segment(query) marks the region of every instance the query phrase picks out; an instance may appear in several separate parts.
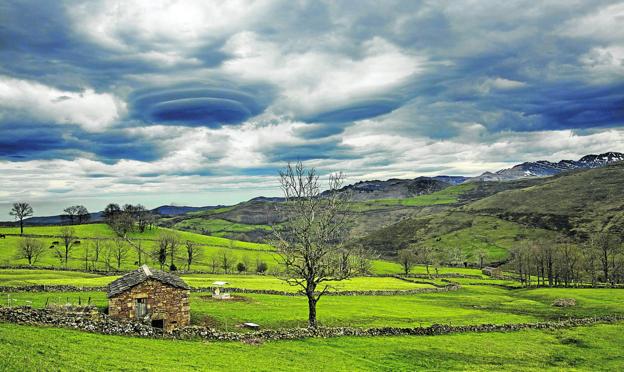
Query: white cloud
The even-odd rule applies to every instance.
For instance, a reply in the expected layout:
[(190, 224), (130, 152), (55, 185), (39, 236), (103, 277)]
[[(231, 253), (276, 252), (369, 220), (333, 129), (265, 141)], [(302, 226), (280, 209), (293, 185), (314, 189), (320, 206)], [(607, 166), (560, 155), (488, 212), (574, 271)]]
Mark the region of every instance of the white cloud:
[(80, 125), (83, 129), (93, 132), (101, 131), (107, 128), (125, 112), (125, 103), (109, 93), (97, 93), (91, 89), (86, 89), (81, 92), (72, 92), (64, 91), (35, 82), (16, 79), (0, 75), (0, 117), (7, 118), (19, 118), (30, 119), (61, 124), (73, 124)]
[(580, 57), (580, 61), (584, 66), (592, 75), (592, 78), (599, 77), (601, 82), (602, 81), (624, 76), (624, 46), (597, 47)]
[[(139, 47), (144, 52), (151, 53), (155, 51), (166, 52), (185, 51), (223, 38), (239, 29), (247, 27), (263, 19), (265, 14), (270, 11), (273, 1), (260, 0), (251, 2), (243, 0), (224, 1), (194, 0), (171, 1), (167, 0), (143, 0), (133, 1), (104, 0), (70, 5), (67, 10), (78, 32), (82, 33), (92, 42), (108, 49), (127, 52), (136, 51)], [(172, 57), (160, 55), (158, 59)], [(154, 58), (148, 54), (146, 58)]]
[(251, 32), (242, 32), (230, 38), (224, 48), (225, 52), (232, 54), (233, 58), (224, 63), (223, 71), (245, 79), (256, 81), (267, 81), (278, 85), (281, 89), (280, 103), (275, 104), (285, 111), (290, 109), (299, 114), (310, 114), (322, 108), (326, 109), (341, 105), (376, 94), (385, 93), (403, 83), (410, 77), (422, 71), (424, 60), (421, 56), (408, 54), (382, 38), (376, 37), (367, 41), (361, 46), (362, 56), (358, 58), (328, 52), (320, 50), (290, 51), (283, 50), (277, 43), (265, 40)]
[(621, 26), (624, 24), (624, 3), (617, 3), (602, 8), (590, 14), (586, 14), (568, 21), (560, 28), (560, 32), (563, 36), (576, 37), (589, 37), (604, 42), (621, 42), (624, 38), (624, 27)]

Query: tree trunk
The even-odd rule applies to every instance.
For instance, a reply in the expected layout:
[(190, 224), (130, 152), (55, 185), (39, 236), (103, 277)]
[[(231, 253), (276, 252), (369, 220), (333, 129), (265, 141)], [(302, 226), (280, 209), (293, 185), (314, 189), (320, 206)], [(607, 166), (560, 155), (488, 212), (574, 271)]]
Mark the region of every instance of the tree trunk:
[(23, 235), (23, 219), (20, 219), (20, 235)]
[(317, 328), (316, 310), (317, 299), (315, 298), (313, 293), (312, 295), (308, 294), (309, 315), (308, 316), (308, 327), (313, 328)]

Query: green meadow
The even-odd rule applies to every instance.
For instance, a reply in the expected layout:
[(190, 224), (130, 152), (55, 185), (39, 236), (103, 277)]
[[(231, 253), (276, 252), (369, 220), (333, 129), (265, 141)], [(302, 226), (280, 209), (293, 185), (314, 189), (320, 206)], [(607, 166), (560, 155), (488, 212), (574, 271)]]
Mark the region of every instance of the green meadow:
[(205, 342), (160, 340), (93, 334), (72, 330), (17, 325), (0, 323), (0, 357), (4, 371), (39, 370), (82, 370), (86, 368), (96, 371), (125, 370), (171, 371), (194, 370), (228, 371), (232, 370), (251, 371), (311, 370), (322, 371), (386, 371), (419, 370), (441, 371), (456, 370), (511, 371), (537, 370), (542, 371), (619, 371), (624, 364), (621, 346), (624, 342), (624, 324), (603, 325), (551, 331), (543, 330), (531, 330), (507, 333), (470, 333), (438, 336), (362, 337), (349, 337), (266, 342), (257, 346), (236, 342)]

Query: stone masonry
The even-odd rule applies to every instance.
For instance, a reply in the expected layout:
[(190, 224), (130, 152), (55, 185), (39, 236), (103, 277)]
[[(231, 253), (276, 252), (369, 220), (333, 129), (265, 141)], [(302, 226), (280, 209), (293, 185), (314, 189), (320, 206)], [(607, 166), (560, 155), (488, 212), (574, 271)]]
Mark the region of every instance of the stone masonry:
[[(165, 331), (170, 331), (176, 328), (186, 326), (190, 324), (190, 314), (189, 295), (190, 291), (171, 286), (152, 279), (150, 279), (116, 296), (109, 299), (109, 314), (112, 318), (137, 320), (151, 324), (156, 324), (154, 321), (162, 320)], [(136, 313), (137, 299), (145, 299), (147, 308), (147, 316), (143, 319), (136, 319)]]

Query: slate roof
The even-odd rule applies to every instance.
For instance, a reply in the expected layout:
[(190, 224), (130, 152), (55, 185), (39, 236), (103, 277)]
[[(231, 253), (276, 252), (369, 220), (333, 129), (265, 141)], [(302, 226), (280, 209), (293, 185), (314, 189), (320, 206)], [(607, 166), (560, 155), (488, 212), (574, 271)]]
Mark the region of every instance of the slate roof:
[(127, 274), (109, 284), (107, 295), (110, 298), (122, 293), (139, 284), (144, 282), (149, 279), (153, 279), (165, 284), (175, 287), (187, 290), (191, 288), (181, 279), (177, 276), (160, 270), (150, 269), (147, 265), (143, 265), (138, 269)]

